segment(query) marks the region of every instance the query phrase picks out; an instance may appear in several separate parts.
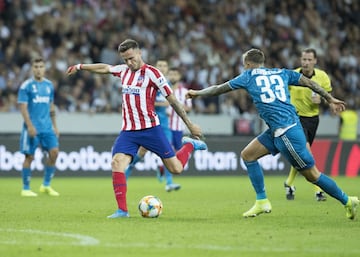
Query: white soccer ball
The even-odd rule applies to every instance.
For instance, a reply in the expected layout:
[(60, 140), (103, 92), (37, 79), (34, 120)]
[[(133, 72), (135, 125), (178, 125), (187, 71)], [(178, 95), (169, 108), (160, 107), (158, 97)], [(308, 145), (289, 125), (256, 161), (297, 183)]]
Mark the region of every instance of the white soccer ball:
[(162, 202), (161, 201), (158, 197), (151, 195), (147, 195), (149, 196), (144, 196), (139, 202), (138, 208), (140, 213), (142, 217), (149, 218), (156, 218), (160, 216), (162, 212), (163, 206)]

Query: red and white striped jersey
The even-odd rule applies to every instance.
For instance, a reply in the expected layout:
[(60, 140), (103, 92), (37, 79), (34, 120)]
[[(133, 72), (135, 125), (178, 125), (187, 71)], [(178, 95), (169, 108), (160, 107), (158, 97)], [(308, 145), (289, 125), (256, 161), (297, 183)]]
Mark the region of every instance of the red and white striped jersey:
[[(170, 108), (170, 116), (169, 125), (171, 130), (176, 131), (184, 131), (185, 127), (185, 125), (183, 121), (179, 115), (175, 112), (173, 108)], [(187, 106), (191, 108), (192, 107), (192, 103), (191, 99), (186, 99), (185, 95), (188, 91), (188, 89), (181, 84), (178, 87), (173, 89), (173, 93), (174, 95), (183, 106)]]
[(111, 74), (120, 78), (122, 90), (122, 130), (139, 130), (153, 127), (159, 125), (160, 123), (159, 119), (155, 111), (154, 104), (157, 91), (160, 90), (161, 94), (165, 96), (172, 94), (172, 90), (166, 79), (158, 69), (150, 65), (145, 64), (138, 70), (134, 72), (129, 69), (127, 65), (121, 64), (122, 65), (111, 66), (110, 69)]

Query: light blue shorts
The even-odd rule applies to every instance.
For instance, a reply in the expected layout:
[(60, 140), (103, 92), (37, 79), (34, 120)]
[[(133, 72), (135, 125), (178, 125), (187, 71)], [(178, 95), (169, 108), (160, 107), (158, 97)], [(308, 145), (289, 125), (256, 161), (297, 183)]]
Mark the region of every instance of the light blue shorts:
[(30, 137), (28, 133), (27, 129), (23, 129), (20, 138), (20, 150), (23, 154), (30, 155), (34, 155), (37, 147), (41, 147), (42, 149), (46, 151), (50, 151), (52, 149), (57, 148), (59, 147), (59, 143), (58, 138), (54, 132), (52, 131), (47, 132), (39, 133), (34, 137)]
[(282, 135), (278, 137), (274, 137), (270, 129), (267, 130), (258, 136), (257, 138), (269, 151), (273, 156), (280, 152), (290, 163), (295, 168), (300, 171), (312, 167), (316, 164), (312, 155), (308, 150), (306, 146), (306, 138), (302, 127), (299, 121), (295, 126), (289, 129)]

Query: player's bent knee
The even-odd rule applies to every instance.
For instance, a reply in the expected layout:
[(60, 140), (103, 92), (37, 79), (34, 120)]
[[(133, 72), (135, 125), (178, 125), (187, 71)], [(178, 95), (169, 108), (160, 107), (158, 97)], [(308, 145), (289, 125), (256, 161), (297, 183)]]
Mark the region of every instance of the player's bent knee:
[(320, 173), (318, 170), (313, 167), (311, 168), (300, 171), (301, 173), (305, 178), (308, 182), (313, 183), (317, 181), (319, 179)]
[(59, 151), (57, 150), (53, 150), (49, 152), (49, 158), (51, 162), (55, 163), (58, 156)]
[(123, 172), (131, 161), (131, 156), (122, 154), (115, 154), (111, 162), (112, 171), (116, 171)]
[(30, 155), (26, 157), (26, 159), (28, 162), (32, 162), (34, 160), (34, 156), (32, 155)]
[(252, 156), (249, 156), (248, 152), (246, 150), (242, 150), (240, 154), (241, 157), (243, 161), (246, 161), (249, 162), (253, 160), (250, 158)]
[(178, 175), (182, 173), (183, 169), (179, 169), (181, 170), (174, 170), (170, 171), (170, 170), (168, 171), (174, 175)]
[(181, 164), (179, 165), (174, 164), (176, 165), (167, 165), (166, 167), (171, 174), (176, 175), (181, 174), (183, 170), (183, 166)]
[(118, 159), (113, 158), (111, 162), (111, 164), (112, 170), (119, 170), (120, 162)]

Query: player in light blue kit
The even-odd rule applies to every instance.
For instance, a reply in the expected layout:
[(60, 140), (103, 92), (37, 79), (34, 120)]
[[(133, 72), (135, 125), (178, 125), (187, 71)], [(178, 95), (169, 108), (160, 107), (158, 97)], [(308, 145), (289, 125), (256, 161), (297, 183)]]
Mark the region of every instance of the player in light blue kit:
[(52, 82), (44, 77), (45, 71), (45, 61), (40, 57), (36, 57), (31, 60), (33, 76), (22, 83), (18, 92), (18, 102), (21, 114), (23, 118), (24, 122), (20, 140), (20, 151), (26, 156), (23, 165), (22, 174), (23, 188), (21, 192), (21, 196), (28, 197), (36, 197), (37, 193), (33, 192), (30, 188), (31, 170), (31, 164), (34, 159), (35, 150), (39, 146), (49, 154), (46, 163), (43, 181), (39, 191), (52, 196), (59, 196), (59, 193), (54, 190), (50, 185), (50, 183), (55, 171), (55, 163), (59, 152), (58, 131), (55, 118), (54, 93), (54, 88)]
[(243, 54), (243, 64), (246, 71), (235, 78), (222, 84), (209, 87), (198, 91), (194, 90), (190, 90), (187, 95), (188, 99), (200, 96), (214, 96), (238, 89), (245, 89), (251, 96), (261, 118), (265, 121), (269, 128), (250, 142), (241, 152), (241, 156), (247, 168), (249, 178), (256, 193), (256, 201), (254, 206), (242, 215), (245, 217), (254, 217), (262, 213), (270, 213), (272, 209), (271, 203), (267, 198), (265, 187), (263, 172), (258, 162), (259, 158), (270, 153), (274, 155), (280, 152), (308, 181), (318, 186), (328, 194), (342, 203), (345, 207), (347, 218), (354, 219), (356, 214), (356, 209), (359, 203), (358, 197), (353, 196), (351, 197), (344, 193), (331, 178), (318, 171), (313, 157), (306, 146), (306, 139), (298, 116), (294, 107), (290, 102), (289, 85), (296, 85), (308, 87), (326, 99), (330, 107), (333, 112), (340, 112), (345, 110), (344, 102), (333, 97), (315, 82), (307, 78), (301, 74), (291, 70), (272, 68), (274, 69), (264, 68), (265, 57), (262, 51), (256, 49), (252, 49)]
[[(172, 133), (170, 129), (169, 122), (169, 116), (168, 111), (169, 103), (163, 95), (159, 92), (157, 92), (155, 103), (155, 111), (159, 118), (161, 127), (165, 134), (169, 142), (172, 142)], [(166, 181), (165, 191), (169, 192), (178, 190), (182, 187), (180, 184), (173, 183), (173, 176), (168, 170), (165, 166), (162, 166), (164, 170)], [(138, 162), (143, 158), (147, 151), (144, 147), (140, 147), (137, 155), (134, 157), (132, 162), (130, 163), (125, 172), (127, 179), (131, 174), (132, 170), (137, 162)], [(165, 77), (169, 69), (167, 61), (163, 60), (158, 60), (155, 66), (162, 72)], [(157, 176), (160, 182), (164, 179), (158, 170)]]

